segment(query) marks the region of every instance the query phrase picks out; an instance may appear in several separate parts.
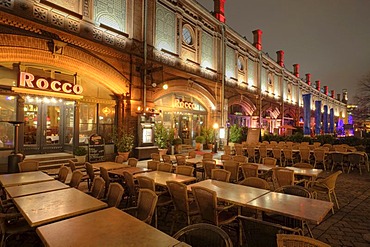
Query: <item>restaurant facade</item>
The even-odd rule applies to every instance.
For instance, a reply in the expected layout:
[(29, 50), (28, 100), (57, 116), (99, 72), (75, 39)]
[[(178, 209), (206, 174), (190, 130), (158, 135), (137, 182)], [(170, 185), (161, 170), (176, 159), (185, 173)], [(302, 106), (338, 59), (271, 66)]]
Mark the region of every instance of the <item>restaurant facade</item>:
[[(0, 4), (0, 164), (6, 164), (6, 158), (14, 148), (14, 126), (7, 121), (21, 121), (18, 142), (20, 151), (26, 154), (61, 152), (71, 152), (77, 146), (87, 145), (89, 136), (98, 135), (104, 137), (107, 155), (114, 153), (113, 136), (116, 129), (126, 128), (141, 136), (138, 120), (144, 114), (154, 114), (156, 122), (162, 122), (186, 143), (192, 144), (196, 136), (200, 134), (202, 127), (211, 127), (215, 123), (224, 128), (232, 124), (260, 128), (273, 134), (283, 124), (298, 126), (303, 122), (309, 122), (311, 128), (315, 128), (314, 113), (319, 100), (321, 113), (330, 112), (336, 123), (340, 120), (347, 122), (346, 102), (335, 96), (335, 91), (321, 86), (319, 80), (312, 84), (309, 72), (303, 80), (300, 75), (299, 64), (295, 64), (292, 72), (284, 66), (284, 51), (277, 51), (276, 61), (262, 51), (262, 30), (253, 30), (253, 43), (226, 25), (224, 9), (225, 1), (215, 1), (213, 14), (194, 1), (146, 0), (115, 0), (111, 4), (101, 0), (55, 1), (4, 0)], [(309, 121), (304, 119), (303, 95), (311, 94), (309, 110), (312, 114)]]

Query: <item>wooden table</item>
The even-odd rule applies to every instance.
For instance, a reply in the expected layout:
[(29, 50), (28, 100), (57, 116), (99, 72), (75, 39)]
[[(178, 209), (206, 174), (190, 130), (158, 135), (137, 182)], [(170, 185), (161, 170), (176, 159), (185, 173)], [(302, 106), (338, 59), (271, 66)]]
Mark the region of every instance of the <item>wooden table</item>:
[(286, 194), (274, 192), (270, 192), (247, 203), (247, 206), (253, 208), (267, 212), (275, 213), (297, 219), (309, 221), (313, 223), (317, 224), (321, 223), (324, 218), (327, 214), (333, 207), (333, 203), (325, 201)]
[(267, 190), (241, 185), (219, 181), (208, 179), (209, 180), (204, 180), (187, 186), (190, 191), (193, 186), (197, 186), (209, 189), (215, 191), (217, 194), (217, 198), (223, 201), (225, 201), (241, 206), (245, 206), (249, 202), (271, 191)]
[(284, 167), (291, 170), (293, 170), (295, 175), (299, 175), (309, 177), (314, 179), (324, 170), (320, 169), (305, 168), (291, 167)]
[(122, 164), (113, 162), (101, 162), (97, 163), (94, 163), (92, 164), (94, 168), (99, 169), (101, 168), (99, 167), (102, 167), (108, 170), (111, 170), (125, 168), (130, 167), (130, 166), (126, 164)]
[(4, 187), (14, 186), (34, 183), (41, 182), (54, 180), (54, 178), (48, 175), (41, 171), (35, 171), (33, 172), (24, 172), (20, 173), (6, 174), (0, 175), (0, 182), (3, 188)]
[(87, 246), (91, 247), (110, 246), (159, 246), (174, 246), (180, 243), (179, 241), (149, 225), (116, 208), (109, 208), (94, 212), (39, 227), (36, 231), (45, 246), (61, 247), (68, 246)]
[(23, 185), (7, 187), (5, 189), (6, 193), (8, 194), (10, 198), (12, 198), (29, 195), (41, 193), (45, 192), (58, 190), (70, 188), (69, 186), (61, 182), (56, 180), (55, 180), (43, 182), (36, 183)]
[(154, 180), (157, 185), (166, 186), (166, 182), (169, 181), (175, 181), (183, 183), (188, 183), (196, 180), (196, 178), (194, 177), (186, 176), (172, 173), (157, 171), (151, 171), (153, 172), (148, 172), (142, 173), (135, 175), (135, 177), (140, 176), (145, 176), (154, 179)]
[(107, 207), (107, 204), (86, 194), (83, 192), (74, 188), (65, 189), (37, 194), (14, 198), (14, 202), (17, 207), (32, 228), (33, 227), (38, 226), (56, 221), (78, 215), (86, 213)]
[(123, 168), (111, 170), (110, 169), (109, 173), (112, 174), (120, 176), (123, 176), (123, 172), (125, 171), (130, 173), (134, 175), (137, 174), (146, 172), (150, 172), (151, 170), (151, 169), (139, 167), (126, 167), (128, 168)]

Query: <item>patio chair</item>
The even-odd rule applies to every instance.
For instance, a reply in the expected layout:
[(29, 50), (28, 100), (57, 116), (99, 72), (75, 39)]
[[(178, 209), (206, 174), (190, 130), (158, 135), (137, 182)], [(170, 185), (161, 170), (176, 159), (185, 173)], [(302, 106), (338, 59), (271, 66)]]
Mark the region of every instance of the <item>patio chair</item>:
[(39, 162), (37, 161), (33, 161), (29, 160), (31, 161), (23, 161), (18, 163), (18, 166), (19, 172), (23, 172), (38, 171), (39, 166)]
[(166, 154), (167, 155), (162, 155), (162, 159), (164, 163), (172, 164), (171, 156)]
[(240, 145), (236, 144), (234, 146), (235, 151), (235, 155), (239, 155), (243, 156), (244, 155), (244, 151), (243, 146), (239, 144)]
[(237, 155), (235, 156), (231, 156), (233, 161), (235, 161), (239, 163), (246, 163), (248, 158), (246, 156), (242, 155)]
[(241, 167), (244, 179), (248, 178), (249, 177), (258, 177), (258, 165), (251, 163), (244, 163), (246, 164), (241, 164)]
[(347, 155), (349, 164), (348, 172), (348, 174), (350, 170), (357, 167), (359, 169), (360, 175), (362, 175), (362, 171), (361, 166), (365, 166), (366, 165), (366, 161), (365, 154), (363, 153), (358, 152), (354, 152)]
[(294, 247), (298, 246), (317, 247), (330, 247), (330, 245), (310, 237), (303, 236), (299, 235), (287, 234), (278, 234), (276, 235), (277, 239), (277, 247)]
[(121, 164), (126, 161), (124, 156), (120, 155), (117, 155), (115, 158), (115, 163), (117, 163)]
[(194, 168), (190, 166), (186, 166), (182, 165), (183, 166), (176, 166), (175, 173), (178, 174), (186, 176), (193, 176)]
[(79, 170), (83, 172), (86, 172), (84, 164), (82, 165), (83, 164), (78, 165), (76, 161), (75, 163), (73, 160), (68, 160), (68, 163), (70, 168), (72, 172), (76, 170)]
[(319, 149), (314, 149), (314, 157), (315, 161), (314, 164), (314, 168), (316, 168), (318, 164), (322, 164), (325, 171), (326, 169), (326, 153), (325, 149), (321, 148), (317, 148)]
[(344, 154), (342, 153), (331, 153), (332, 164), (331, 171), (333, 171), (335, 167), (340, 166), (343, 172), (345, 172), (344, 169)]
[(7, 243), (8, 238), (14, 235), (19, 235), (25, 233), (29, 231), (34, 231), (34, 229), (30, 227), (26, 220), (23, 219), (21, 213), (0, 213), (0, 217), (1, 237), (1, 246), (6, 246), (6, 241)]
[(177, 165), (186, 165), (186, 156), (185, 156), (181, 154), (176, 154), (175, 156)]
[(272, 149), (273, 158), (275, 158), (278, 162), (279, 160), (279, 166), (283, 166), (282, 159), (282, 152), (280, 147), (276, 147)]
[(127, 161), (128, 165), (131, 167), (136, 167), (138, 162), (138, 159), (134, 158), (129, 158)]
[(173, 167), (172, 163), (159, 163), (157, 169), (159, 171), (161, 171), (171, 173), (173, 169)]
[(238, 162), (234, 160), (230, 160), (228, 161), (224, 161), (224, 170), (229, 171), (230, 173), (230, 181), (233, 182), (237, 183), (239, 180), (239, 162)]
[(249, 163), (251, 158), (255, 164), (256, 162), (256, 154), (255, 147), (253, 146), (248, 146), (247, 149), (248, 159), (248, 161)]
[(216, 161), (212, 160), (208, 161), (202, 161), (202, 165), (204, 169), (204, 175), (205, 179), (211, 178), (211, 173), (213, 169), (216, 169)]
[(187, 185), (184, 184), (176, 181), (167, 181), (166, 183), (173, 203), (175, 208), (174, 217), (174, 219), (171, 227), (170, 234), (172, 235), (175, 224), (178, 220), (179, 216), (183, 215), (186, 216), (186, 224), (189, 225), (192, 223), (191, 218), (197, 215), (199, 215), (199, 211), (197, 207), (197, 205), (195, 201), (190, 199), (188, 194)]
[(222, 155), (221, 155), (220, 159), (223, 160), (232, 160), (233, 158), (233, 156), (224, 154)]
[(232, 155), (232, 151), (230, 146), (224, 146), (224, 154), (227, 155)]
[(133, 205), (137, 198), (138, 188), (139, 187), (135, 184), (133, 174), (130, 173), (126, 171), (123, 171), (124, 185), (125, 193), (124, 195), (127, 199), (127, 207), (129, 207)]
[(302, 146), (299, 150), (300, 160), (300, 162), (305, 162), (310, 163), (310, 154), (311, 156), (310, 150), (307, 146), (307, 149), (306, 147), (302, 148)]
[(272, 169), (272, 177), (274, 188), (276, 189), (283, 186), (288, 185), (294, 185), (294, 171), (286, 168), (280, 167), (275, 167), (273, 168)]
[(270, 166), (275, 167), (277, 162), (277, 159), (275, 158), (270, 157), (266, 157), (262, 159), (262, 164), (267, 165), (265, 166)]
[(203, 156), (203, 160), (212, 160), (213, 158), (213, 153), (204, 153)]
[(100, 167), (100, 176), (104, 179), (105, 183), (105, 188), (104, 197), (106, 196), (109, 188), (110, 183), (112, 182), (116, 182), (121, 181), (121, 178), (116, 178), (110, 177), (107, 169), (103, 167)]
[(292, 148), (284, 148), (282, 151), (284, 155), (284, 166), (287, 166), (290, 161), (291, 165), (295, 164), (294, 163), (293, 151)]
[(93, 180), (91, 188), (87, 193), (88, 194), (96, 198), (96, 199), (100, 199), (103, 198), (104, 194), (104, 190), (105, 182), (103, 178), (99, 177), (95, 177)]
[[(336, 205), (339, 210), (339, 205), (335, 191), (336, 182), (338, 177), (342, 172), (343, 171), (338, 171), (325, 178), (319, 178), (315, 181), (311, 181), (308, 183), (308, 187), (312, 192), (317, 193), (322, 193), (327, 195), (329, 199), (330, 202), (332, 202), (332, 198), (331, 195), (333, 195), (335, 200)], [(334, 214), (334, 206), (332, 209), (332, 213)]]
[(193, 150), (189, 152), (188, 157), (191, 158), (195, 158), (196, 156), (196, 152)]
[(308, 168), (313, 169), (313, 165), (312, 165), (308, 163), (300, 162), (301, 163), (297, 163), (293, 165), (293, 167), (302, 168)]
[(233, 245), (232, 241), (227, 233), (219, 227), (209, 224), (203, 223), (193, 224), (194, 225), (187, 226), (177, 232), (173, 237), (178, 240), (182, 242), (186, 243), (194, 247), (214, 246), (223, 247), (232, 247)]
[[(100, 172), (98, 171), (94, 171), (94, 168), (91, 163), (87, 162), (85, 162), (85, 167), (88, 178), (87, 183), (88, 181), (88, 189), (90, 189), (92, 183), (96, 175), (100, 175)], [(85, 178), (85, 175), (84, 176)]]
[(261, 163), (262, 159), (268, 157), (267, 152), (267, 146), (265, 145), (261, 145), (259, 148), (259, 163)]
[(240, 182), (239, 183), (239, 184), (252, 187), (257, 188), (263, 189), (270, 190), (270, 186), (266, 180), (256, 177), (250, 177), (246, 178)]
[(153, 161), (157, 161), (160, 162), (161, 161), (160, 156), (161, 155), (157, 153), (153, 153), (151, 154), (151, 158)]
[(211, 174), (211, 179), (214, 180), (226, 182), (229, 182), (231, 174), (231, 172), (224, 169), (212, 169)]
[(69, 168), (63, 165), (60, 168), (56, 179), (61, 182), (64, 183), (66, 182), (67, 177), (69, 173)]
[(84, 175), (81, 171), (77, 170), (76, 170), (72, 172), (72, 175), (71, 180), (69, 184), (69, 186), (74, 188), (78, 189), (80, 182), (81, 182)]
[(151, 160), (147, 162), (147, 168), (153, 171), (156, 171), (159, 163), (161, 162), (158, 161)]
[(106, 201), (108, 205), (108, 207), (116, 207), (118, 208), (121, 202), (124, 192), (124, 188), (119, 183), (113, 182), (115, 183), (110, 183), (108, 190), (106, 199), (102, 201)]
[(124, 211), (134, 215), (136, 218), (148, 224), (151, 224), (153, 215), (155, 211), (158, 199), (158, 197), (155, 192), (149, 189), (140, 189), (138, 195), (138, 199), (137, 206), (124, 209)]

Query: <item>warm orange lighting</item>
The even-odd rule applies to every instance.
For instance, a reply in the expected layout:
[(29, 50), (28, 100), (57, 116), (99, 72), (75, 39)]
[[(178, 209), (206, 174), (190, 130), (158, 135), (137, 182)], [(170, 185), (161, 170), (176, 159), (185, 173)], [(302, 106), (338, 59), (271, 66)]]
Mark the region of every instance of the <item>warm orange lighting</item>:
[(168, 84), (164, 84), (162, 88), (165, 90), (169, 89), (168, 88)]

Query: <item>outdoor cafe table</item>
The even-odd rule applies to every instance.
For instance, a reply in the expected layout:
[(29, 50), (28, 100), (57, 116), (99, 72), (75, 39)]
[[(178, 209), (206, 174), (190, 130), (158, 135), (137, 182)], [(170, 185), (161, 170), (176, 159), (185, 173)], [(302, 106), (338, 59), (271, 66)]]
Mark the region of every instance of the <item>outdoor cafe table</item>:
[(148, 172), (142, 173), (135, 175), (135, 177), (140, 176), (145, 176), (150, 178), (154, 180), (155, 184), (162, 186), (166, 186), (166, 182), (169, 181), (175, 181), (183, 183), (188, 183), (196, 180), (196, 178), (194, 177), (181, 175), (167, 172), (157, 171), (151, 171), (153, 172)]
[(24, 172), (20, 173), (6, 174), (0, 175), (0, 182), (3, 188), (4, 187), (14, 186), (34, 183), (41, 182), (54, 180), (54, 178), (48, 175), (41, 171), (34, 171), (32, 172)]
[(75, 217), (43, 226), (37, 228), (36, 232), (45, 246), (61, 247), (68, 246), (87, 246), (91, 247), (110, 246), (149, 246), (153, 247), (160, 246), (177, 246), (180, 242), (170, 236), (151, 226), (116, 208), (111, 208), (105, 209)]
[(291, 167), (284, 167), (291, 170), (293, 170), (295, 175), (299, 175), (312, 178), (313, 180), (324, 170), (320, 169), (305, 168)]
[(95, 198), (90, 196), (83, 192), (74, 188), (70, 188), (66, 189), (37, 194), (14, 198), (13, 200), (16, 206), (32, 228), (33, 227), (38, 226), (56, 221), (78, 215), (83, 214), (107, 207), (107, 204)]
[(125, 171), (132, 174), (132, 175), (142, 173), (151, 171), (151, 169), (139, 167), (126, 167), (128, 168), (123, 168), (111, 170), (110, 169), (109, 173), (112, 174), (120, 176), (123, 176), (123, 172)]
[(129, 165), (125, 164), (118, 163), (114, 162), (100, 162), (98, 163), (94, 163), (92, 164), (94, 168), (99, 169), (101, 168), (99, 167), (102, 167), (108, 170), (108, 171), (111, 170), (125, 168), (129, 167)]
[(5, 187), (5, 190), (11, 199), (12, 198), (29, 195), (41, 193), (45, 192), (58, 190), (70, 188), (69, 186), (61, 182), (56, 180), (51, 180), (53, 181), (50, 181), (35, 183), (23, 185), (7, 187)]
[(301, 220), (305, 220), (316, 224), (320, 224), (327, 214), (333, 207), (333, 203), (325, 201), (296, 196), (287, 194), (274, 192), (270, 192), (247, 203), (247, 206), (253, 208), (267, 212), (271, 213), (275, 213), (297, 219)]

